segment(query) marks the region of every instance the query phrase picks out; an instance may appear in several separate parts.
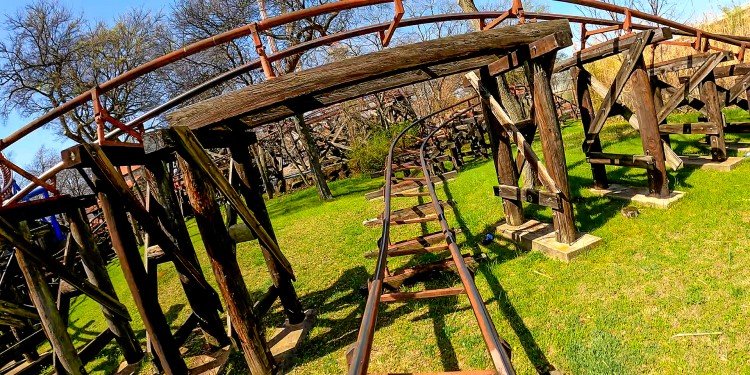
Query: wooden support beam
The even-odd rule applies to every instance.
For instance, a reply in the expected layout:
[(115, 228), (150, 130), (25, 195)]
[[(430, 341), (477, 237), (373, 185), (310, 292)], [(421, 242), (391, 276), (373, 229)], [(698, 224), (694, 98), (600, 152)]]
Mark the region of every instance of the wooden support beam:
[(589, 127), (584, 144), (584, 152), (595, 151), (591, 149), (598, 140), (598, 134), (602, 129), (611, 111), (612, 107), (616, 102), (627, 82), (636, 65), (642, 58), (642, 54), (646, 46), (647, 41), (651, 38), (654, 32), (653, 30), (647, 30), (638, 34), (635, 38), (634, 42), (628, 50), (628, 53), (613, 81), (612, 85), (603, 100), (596, 114)]
[(495, 61), (498, 55), (502, 55), (513, 49), (559, 32), (566, 40), (560, 44), (567, 46), (572, 44), (569, 22), (566, 19), (513, 26), (490, 30), (480, 33), (470, 33), (396, 47), (278, 77), (274, 79), (194, 104), (173, 112), (167, 116), (170, 126), (187, 126), (194, 130), (218, 125), (229, 119), (241, 118), (250, 128), (292, 116), (295, 112), (304, 112), (381, 91), (475, 69)]
[(267, 247), (280, 266), (284, 269), (293, 280), (295, 279), (291, 265), (279, 248), (277, 244), (261, 224), (256, 216), (243, 201), (241, 195), (234, 189), (202, 147), (193, 133), (185, 127), (175, 127), (171, 128), (178, 154), (194, 168), (199, 169), (225, 197), (243, 220), (256, 234), (261, 242)]
[(466, 293), (462, 287), (456, 287), (454, 288), (449, 288), (437, 289), (414, 292), (395, 292), (382, 294), (379, 301), (385, 303), (403, 302), (420, 299), (427, 299), (441, 297), (450, 297)]
[(698, 69), (692, 74), (688, 82), (683, 83), (674, 94), (669, 97), (665, 102), (663, 107), (659, 109), (657, 119), (658, 123), (664, 122), (669, 114), (676, 109), (683, 100), (687, 98), (689, 93), (697, 88), (702, 81), (710, 74), (717, 65), (730, 56), (726, 53), (716, 53), (711, 57)]
[(53, 258), (45, 251), (23, 237), (9, 222), (0, 217), (0, 237), (4, 238), (12, 244), (17, 250), (26, 254), (26, 257), (46, 270), (56, 275), (99, 303), (105, 305), (118, 315), (129, 320), (130, 318), (126, 308), (114, 297), (102, 291), (87, 281), (74, 274)]
[[(727, 159), (727, 152), (723, 128), (723, 121), (722, 106), (720, 102), (714, 75), (712, 70), (699, 85), (701, 100), (705, 103), (709, 121), (719, 125), (714, 128), (715, 133), (709, 135), (709, 141), (711, 148), (712, 161), (723, 161)], [(731, 88), (729, 101), (732, 101), (731, 94)]]
[(216, 192), (209, 179), (201, 169), (195, 168), (180, 157), (178, 163), (183, 173), (183, 179), (199, 230), (205, 246), (220, 291), (226, 301), (228, 313), (232, 323), (232, 328), (236, 332), (251, 374), (271, 374), (276, 372), (276, 366), (267, 344), (258, 318), (254, 313), (252, 301), (236, 258), (233, 242), (225, 227), (219, 207), (216, 201)]
[(650, 170), (655, 168), (654, 157), (646, 155), (631, 155), (607, 153), (589, 153), (587, 156), (587, 162), (598, 165), (610, 165), (641, 168)]
[(723, 126), (714, 122), (698, 122), (694, 123), (668, 123), (659, 125), (659, 130), (661, 134), (700, 134), (715, 135), (719, 134), (719, 128)]
[(555, 61), (556, 53), (551, 53), (530, 61), (530, 67), (532, 82), (532, 92), (534, 111), (534, 119), (539, 128), (543, 153), (548, 169), (549, 174), (558, 190), (549, 190), (559, 194), (561, 201), (560, 209), (553, 210), (553, 222), (558, 242), (570, 244), (578, 238), (578, 234), (575, 225), (574, 215), (568, 179), (567, 165), (561, 131), (557, 118), (554, 97), (550, 82)]
[[(510, 138), (497, 117), (492, 114), (492, 110), (488, 101), (483, 99), (481, 106), (489, 136), (496, 173), (497, 180), (500, 184), (509, 185), (518, 185), (519, 173), (514, 162)], [(507, 199), (503, 199), (503, 207), (505, 218), (509, 225), (514, 226), (519, 226), (525, 222), (523, 211), (523, 203), (519, 200)], [(497, 79), (491, 76), (487, 68), (479, 69), (481, 85), (487, 89), (486, 96), (499, 100), (499, 92)]]
[[(160, 159), (147, 155), (145, 166), (147, 173), (145, 173), (149, 195), (148, 211), (161, 222), (162, 226), (172, 234), (177, 244), (177, 249), (183, 256), (199, 273), (203, 283), (207, 283), (199, 262), (175, 193), (173, 180), (165, 162)], [(202, 287), (187, 275), (181, 275), (180, 281), (191, 308), (201, 328), (207, 333), (216, 339), (220, 346), (224, 346), (229, 343), (229, 339), (223, 326), (223, 322), (219, 314), (223, 309), (215, 291), (211, 288), (212, 295), (206, 296)], [(185, 271), (178, 267), (178, 272)]]
[(695, 68), (699, 67), (711, 57), (711, 53), (700, 53), (681, 57), (680, 57), (664, 61), (647, 66), (647, 70), (650, 75), (660, 75), (668, 73), (675, 72), (686, 69)]
[(82, 144), (62, 151), (63, 159), (66, 163), (73, 162), (82, 163), (90, 168), (95, 176), (101, 180), (99, 184), (108, 186), (108, 194), (115, 195), (113, 198), (123, 202), (128, 211), (162, 250), (174, 260), (175, 266), (181, 269), (181, 273), (191, 278), (204, 289), (204, 296), (218, 300), (218, 296), (202, 275), (177, 247), (174, 238), (161, 223), (147, 211), (140, 199), (136, 197), (125, 181), (122, 175), (113, 165), (103, 148), (95, 144)]
[(121, 194), (113, 191), (116, 187), (103, 180), (96, 180), (95, 186), (98, 193), (99, 203), (110, 234), (112, 245), (118, 257), (121, 268), (136, 305), (153, 348), (162, 369), (169, 374), (187, 374), (188, 370), (170, 330), (169, 324), (158, 301), (157, 290), (149, 285), (146, 270), (141, 260), (133, 232), (126, 213), (126, 205), (131, 203), (120, 200)]
[[(230, 170), (236, 173), (239, 191), (248, 207), (255, 216), (274, 242), (278, 243), (268, 211), (262, 193), (260, 172), (253, 163), (248, 144), (240, 141), (230, 145), (230, 150), (233, 166)], [(292, 275), (288, 274), (280, 263), (272, 254), (273, 250), (268, 247), (265, 243), (261, 243), (261, 249), (274, 286), (279, 296), (285, 315), (291, 324), (301, 323), (305, 317), (304, 310), (292, 282)]]
[[(739, 96), (741, 94), (747, 92), (750, 88), (750, 72), (749, 72), (737, 80), (733, 86), (729, 88), (729, 96), (727, 102), (730, 103), (734, 102)], [(750, 100), (750, 96), (746, 99)]]
[[(620, 107), (615, 107), (616, 112), (627, 120), (631, 127), (639, 131), (639, 125), (637, 117), (632, 109), (638, 104), (629, 102), (630, 97), (627, 95), (622, 95), (617, 104)], [(665, 155), (666, 163), (669, 167), (675, 170), (682, 168), (683, 162), (681, 158), (673, 151), (668, 143), (662, 140), (662, 148)], [(604, 96), (608, 89), (595, 77), (590, 75), (591, 88), (600, 96)]]
[[(573, 81), (576, 98), (580, 112), (581, 120), (584, 130), (584, 134), (592, 133), (592, 122), (595, 116), (595, 111), (590, 92), (591, 76), (582, 66), (573, 66), (570, 70)], [(605, 167), (603, 165), (591, 164), (593, 180), (593, 187), (600, 189), (608, 188), (608, 181)], [(600, 139), (597, 133), (590, 143), (589, 148), (589, 152), (602, 152), (602, 148)], [(613, 105), (617, 105), (616, 101)]]
[(38, 265), (24, 252), (17, 249), (15, 253), (16, 259), (26, 281), (28, 288), (29, 296), (37, 310), (41, 323), (42, 328), (51, 344), (54, 352), (60, 364), (68, 374), (77, 375), (85, 374), (86, 372), (73, 344), (64, 321), (57, 308), (55, 299)]
[(639, 125), (639, 131), (645, 155), (653, 157), (654, 161), (654, 169), (648, 169), (649, 183), (649, 194), (664, 198), (669, 197), (669, 190), (664, 149), (659, 128), (659, 122), (656, 117), (656, 110), (651, 82), (645, 67), (642, 55), (638, 61), (632, 74), (627, 83), (626, 94), (633, 105)]
[[(115, 290), (92, 234), (88, 223), (79, 209), (68, 210), (66, 217), (68, 221), (71, 234), (77, 245), (84, 269), (91, 283), (116, 298)], [(120, 347), (127, 362), (132, 364), (141, 360), (144, 354), (128, 320), (121, 318), (103, 304), (101, 308), (108, 327)]]
[(743, 76), (750, 73), (750, 63), (738, 63), (736, 64), (718, 67), (714, 68), (714, 75), (717, 79), (735, 76)]
[[(636, 41), (635, 34), (630, 34), (618, 37), (574, 53), (572, 57), (561, 61), (555, 65), (554, 72), (556, 73), (570, 68), (576, 65), (582, 65), (627, 51)], [(660, 28), (654, 30), (654, 34), (647, 40), (647, 45), (652, 44), (671, 39), (672, 33), (670, 28)]]
[(495, 61), (487, 66), (490, 75), (494, 77), (514, 69), (520, 67), (528, 60), (557, 50), (566, 47), (565, 42), (566, 38), (563, 33), (555, 33), (534, 41), (526, 46), (522, 46)]
[(13, 316), (18, 318), (25, 319), (29, 319), (37, 321), (39, 320), (39, 316), (33, 309), (8, 301), (4, 300), (0, 300), (0, 313)]
[(529, 203), (548, 207), (557, 210), (561, 209), (561, 201), (559, 195), (552, 193), (529, 188), (520, 188), (516, 186), (501, 185), (493, 187), (495, 196), (496, 196), (508, 199), (515, 199), (525, 201)]

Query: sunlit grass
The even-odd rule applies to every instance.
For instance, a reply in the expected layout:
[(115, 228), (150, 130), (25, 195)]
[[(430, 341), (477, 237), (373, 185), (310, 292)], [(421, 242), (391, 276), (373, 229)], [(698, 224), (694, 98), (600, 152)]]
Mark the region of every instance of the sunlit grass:
[[(484, 248), (478, 241), (503, 216), (501, 202), (491, 194), (495, 179), (491, 162), (474, 161), (445, 187), (438, 187), (439, 195), (457, 201), (457, 210), (446, 213), (452, 225), (463, 230), (458, 238), (465, 252), (484, 251), (491, 258), (478, 269), (476, 281), (500, 334), (513, 346), (513, 364), (522, 375), (550, 365), (570, 374), (677, 373), (750, 373), (750, 276), (748, 246), (750, 231), (749, 165), (745, 163), (732, 173), (686, 170), (670, 173), (670, 184), (688, 194), (668, 210), (639, 207), (641, 215), (631, 220), (619, 214), (624, 202), (592, 196), (586, 188), (591, 184), (590, 168), (581, 151), (582, 136), (580, 122), (565, 125), (563, 131), (578, 228), (603, 238), (603, 245), (567, 264), (499, 242)], [(293, 374), (341, 374), (346, 367), (345, 349), (354, 342), (365, 299), (360, 290), (374, 269), (374, 261), (361, 255), (374, 249), (380, 230), (362, 227), (362, 221), (376, 216), (382, 209), (382, 202), (364, 200), (364, 192), (380, 187), (381, 180), (361, 178), (331, 183), (336, 200), (322, 204), (312, 188), (267, 202), (282, 249), (294, 266), (298, 279), (296, 287), (305, 307), (318, 310), (317, 323), (293, 362)], [(466, 298), (460, 297), (382, 306), (372, 357), (371, 372), (434, 371), (489, 368), (491, 364)], [(190, 313), (173, 267), (163, 264), (159, 269), (159, 297), (175, 330)], [(256, 297), (271, 285), (256, 243), (241, 244), (237, 253), (247, 283)], [(87, 298), (76, 299), (70, 325), (78, 340), (88, 340), (105, 327), (98, 307)], [(609, 123), (602, 134), (605, 152), (642, 153), (638, 134), (624, 123)], [(109, 266), (118, 294), (134, 316), (133, 326), (143, 340), (143, 327), (116, 262)], [(111, 344), (99, 359), (86, 366), (92, 372), (111, 373), (122, 359), (116, 346)], [(644, 170), (608, 167), (610, 180), (633, 185), (646, 185)], [(187, 221), (205, 273), (213, 277), (194, 222)], [(437, 227), (415, 225), (393, 229), (393, 240), (400, 240)], [(675, 137), (675, 147), (707, 154), (693, 136)], [(456, 286), (456, 278), (448, 275), (412, 288)], [(280, 325), (284, 318), (277, 307), (263, 322), (270, 328)], [(528, 206), (526, 216), (550, 221), (549, 211)], [(671, 337), (677, 333), (722, 332), (720, 336)], [(244, 373), (241, 356), (235, 356), (231, 373)], [(415, 258), (393, 261), (392, 269), (416, 262)], [(399, 198), (395, 204), (407, 207), (415, 198)], [(736, 111), (729, 118), (742, 119), (743, 113)]]

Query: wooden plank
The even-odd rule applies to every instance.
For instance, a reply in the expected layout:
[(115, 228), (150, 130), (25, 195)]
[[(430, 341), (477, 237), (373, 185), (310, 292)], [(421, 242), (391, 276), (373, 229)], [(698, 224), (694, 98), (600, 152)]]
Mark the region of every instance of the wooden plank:
[(519, 67), (523, 65), (528, 59), (535, 58), (542, 55), (556, 50), (565, 46), (565, 36), (558, 33), (541, 38), (531, 43), (526, 46), (522, 46), (488, 65), (487, 66), (490, 75), (494, 77)]
[[(194, 104), (173, 112), (167, 116), (170, 126), (187, 126), (192, 129), (214, 126), (228, 119), (241, 118), (251, 127), (285, 118), (296, 112), (303, 112), (411, 83), (434, 78), (438, 75), (454, 74), (484, 65), (490, 62), (479, 57), (504, 54), (507, 50), (530, 43), (559, 31), (566, 39), (563, 44), (567, 46), (572, 44), (568, 20), (560, 20), (514, 26), (482, 32), (453, 36), (415, 44), (400, 46), (302, 71), (284, 75), (271, 80)], [(440, 69), (433, 68), (474, 58), (473, 64)], [(423, 73), (428, 68), (432, 73)]]
[(709, 53), (698, 53), (696, 54), (679, 57), (650, 65), (646, 67), (646, 68), (650, 76), (659, 75), (678, 71), (691, 68), (697, 68), (707, 61), (711, 54)]
[[(574, 53), (572, 57), (561, 61), (555, 65), (554, 70), (555, 73), (571, 68), (572, 66), (585, 64), (624, 52), (630, 48), (636, 41), (633, 34), (631, 34), (611, 39), (607, 41)], [(648, 45), (671, 39), (672, 35), (671, 28), (665, 28), (654, 29), (654, 34), (647, 41)]]
[(628, 167), (634, 167), (648, 169), (654, 169), (654, 164), (655, 164), (653, 156), (641, 155), (613, 154), (615, 153), (589, 153), (587, 156), (587, 162), (592, 164), (621, 166)]
[(659, 130), (661, 134), (718, 134), (719, 125), (714, 122), (698, 122), (694, 123), (668, 123), (659, 125)]
[[(253, 164), (248, 144), (243, 142), (236, 142), (230, 145), (230, 150), (233, 166), (230, 170), (236, 174), (239, 191), (248, 207), (255, 216), (274, 242), (278, 243), (269, 214), (266, 207), (262, 192), (260, 172)], [(284, 312), (290, 324), (297, 324), (302, 322), (306, 316), (304, 310), (292, 282), (293, 274), (287, 274), (284, 268), (273, 255), (273, 251), (264, 242), (260, 246), (272, 281), (278, 295)]]
[(81, 208), (93, 206), (96, 202), (94, 195), (85, 195), (74, 197), (67, 195), (60, 195), (42, 199), (36, 199), (23, 202), (18, 202), (13, 204), (0, 207), (0, 215), (8, 220), (14, 220), (18, 221), (27, 220), (33, 220), (58, 214), (72, 207), (79, 207)]
[(37, 313), (32, 309), (6, 300), (0, 300), (0, 313), (10, 315), (18, 318), (27, 319), (38, 321), (39, 317)]
[[(702, 101), (706, 104), (705, 108), (709, 121), (716, 123), (715, 132), (709, 135), (709, 143), (711, 147), (711, 155), (713, 161), (723, 161), (728, 158), (723, 129), (723, 121), (722, 104), (720, 101), (713, 72), (711, 72), (700, 85), (700, 96)], [(731, 88), (729, 101), (732, 101), (731, 94)], [(749, 73), (747, 77), (750, 77)]]
[(630, 47), (627, 55), (614, 79), (612, 84), (595, 115), (588, 129), (584, 143), (584, 152), (595, 151), (591, 149), (593, 144), (597, 141), (599, 132), (602, 130), (605, 122), (609, 116), (612, 107), (616, 102), (641, 57), (649, 39), (653, 36), (654, 30), (648, 30), (640, 33), (636, 36), (634, 42)]
[[(730, 103), (734, 102), (738, 98), (740, 94), (745, 93), (750, 87), (750, 72), (749, 72), (736, 81), (734, 85), (729, 88), (729, 96), (727, 102)], [(750, 98), (747, 99), (750, 100)]]
[(380, 302), (387, 303), (412, 301), (410, 300), (426, 299), (442, 297), (450, 297), (466, 293), (462, 287), (457, 287), (455, 288), (447, 288), (413, 292), (395, 292), (382, 294), (380, 298)]
[(501, 185), (493, 187), (495, 195), (504, 198), (521, 200), (533, 204), (545, 206), (556, 210), (561, 209), (561, 201), (559, 195), (552, 193), (529, 188), (520, 188), (516, 186)]
[(736, 63), (736, 64), (718, 67), (713, 70), (716, 79), (736, 76), (743, 76), (750, 73), (750, 63)]

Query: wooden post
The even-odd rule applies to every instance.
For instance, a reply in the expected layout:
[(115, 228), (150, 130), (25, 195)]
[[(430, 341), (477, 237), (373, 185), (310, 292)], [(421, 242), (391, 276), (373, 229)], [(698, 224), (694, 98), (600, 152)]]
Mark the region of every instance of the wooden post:
[[(146, 162), (147, 173), (145, 173), (148, 185), (148, 190), (155, 200), (149, 201), (149, 212), (159, 219), (164, 227), (171, 233), (177, 244), (177, 248), (192, 265), (200, 272), (200, 276), (205, 280), (194, 248), (183, 217), (180, 210), (171, 176), (162, 160), (155, 160), (149, 157)], [(191, 308), (195, 314), (202, 329), (217, 340), (221, 347), (229, 344), (229, 339), (224, 330), (222, 321), (218, 312), (223, 310), (217, 298), (206, 298), (203, 288), (186, 275), (181, 274), (180, 280)], [(178, 267), (178, 272), (182, 270)]]
[(61, 365), (68, 374), (77, 375), (86, 373), (82, 362), (76, 351), (69, 334), (65, 323), (57, 308), (55, 299), (38, 265), (29, 262), (26, 255), (22, 251), (16, 250), (15, 255), (28, 287), (29, 296), (37, 310), (43, 330), (51, 344), (56, 357)]
[[(66, 213), (72, 235), (79, 249), (79, 254), (89, 281), (100, 289), (116, 298), (115, 290), (101, 257), (100, 253), (87, 222), (79, 209), (74, 209)], [(109, 329), (113, 333), (118, 344), (121, 348), (126, 361), (130, 364), (136, 363), (142, 359), (144, 354), (129, 322), (113, 313), (110, 309), (102, 305), (101, 308)]]
[(157, 291), (147, 285), (147, 274), (140, 257), (134, 234), (128, 220), (123, 202), (119, 200), (117, 194), (110, 194), (102, 180), (97, 180), (98, 199), (111, 237), (113, 247), (119, 259), (121, 268), (138, 310), (163, 370), (170, 374), (187, 374), (187, 367), (176, 343), (171, 333), (169, 325), (158, 300)]
[(549, 53), (530, 61), (529, 65), (531, 69), (533, 106), (534, 119), (539, 128), (540, 136), (545, 163), (550, 176), (559, 190), (561, 200), (560, 209), (553, 209), (553, 223), (556, 233), (557, 242), (572, 244), (578, 237), (575, 225), (573, 209), (570, 192), (565, 152), (560, 128), (556, 114), (554, 98), (550, 81), (556, 54)]
[[(652, 90), (655, 108), (661, 108), (664, 104), (662, 89), (656, 82), (660, 79), (656, 76), (651, 76)], [(661, 138), (663, 143), (663, 147), (668, 148), (666, 147), (671, 147), (671, 140), (669, 134), (665, 134), (661, 136)], [(665, 159), (667, 156), (667, 152), (665, 149)]]
[[(507, 135), (503, 130), (501, 125), (487, 104), (483, 100), (482, 105), (483, 116), (486, 124), (492, 150), (493, 158), (495, 164), (498, 182), (502, 185), (518, 186), (518, 181), (519, 175), (512, 154), (511, 142)], [(520, 226), (526, 221), (523, 214), (523, 208), (521, 200), (503, 199), (503, 206), (507, 224), (513, 226)], [(489, 94), (499, 100), (498, 84), (496, 79), (490, 75), (487, 67), (483, 67), (479, 70), (481, 83), (489, 92)]]
[[(253, 213), (272, 239), (278, 243), (260, 188), (260, 172), (252, 163), (247, 143), (240, 141), (230, 145), (231, 158), (234, 164), (234, 170), (237, 174), (239, 185), (239, 191), (242, 195), (248, 207)], [(267, 247), (259, 243), (274, 285), (277, 289), (286, 316), (292, 325), (304, 321), (305, 314), (294, 287), (290, 276), (277, 262)]]
[(223, 222), (213, 186), (207, 183), (205, 178), (199, 170), (191, 168), (181, 157), (179, 162), (189, 199), (194, 212), (196, 222), (198, 226), (220, 290), (226, 302), (232, 325), (238, 337), (251, 374), (270, 374), (276, 372), (276, 366), (263, 334), (258, 320), (253, 311), (253, 304), (236, 258), (231, 238)]
[(712, 71), (699, 86), (701, 101), (705, 102), (705, 109), (708, 116), (708, 120), (717, 124), (718, 134), (712, 134), (708, 137), (711, 148), (712, 161), (723, 161), (727, 159), (727, 153), (724, 134), (723, 124), (722, 107), (720, 103), (714, 74)]
[[(596, 110), (591, 99), (590, 92), (590, 75), (582, 66), (573, 66), (570, 71), (574, 83), (576, 98), (580, 111), (581, 120), (585, 133), (589, 133), (593, 119), (596, 114)], [(603, 189), (608, 187), (608, 182), (605, 165), (599, 164), (591, 164), (591, 168), (593, 177), (594, 187), (598, 189)], [(598, 134), (589, 148), (591, 152), (602, 152), (602, 146)]]
[(649, 184), (649, 195), (665, 198), (669, 196), (669, 190), (664, 151), (662, 144), (654, 99), (649, 76), (646, 70), (642, 55), (640, 56), (625, 86), (624, 93), (630, 96), (629, 101), (633, 105), (639, 125), (639, 129), (644, 151), (647, 156), (653, 156), (655, 164), (653, 169), (648, 170)]

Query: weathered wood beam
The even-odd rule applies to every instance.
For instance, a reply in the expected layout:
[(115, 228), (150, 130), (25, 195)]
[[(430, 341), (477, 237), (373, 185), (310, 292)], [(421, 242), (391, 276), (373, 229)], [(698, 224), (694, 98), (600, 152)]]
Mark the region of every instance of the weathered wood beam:
[(501, 185), (493, 187), (495, 196), (510, 199), (525, 201), (532, 204), (540, 205), (555, 209), (560, 209), (561, 207), (560, 195), (552, 193), (529, 188), (520, 188), (516, 186)]
[(636, 66), (626, 86), (626, 94), (633, 105), (639, 125), (639, 132), (645, 154), (654, 157), (654, 168), (648, 170), (649, 186), (649, 194), (664, 198), (668, 197), (670, 192), (668, 182), (663, 143), (659, 129), (659, 122), (656, 117), (656, 108), (654, 100), (654, 92), (651, 86), (651, 80), (645, 68), (645, 63), (642, 56), (639, 56)]
[(638, 34), (628, 50), (628, 53), (619, 70), (611, 86), (603, 100), (596, 114), (589, 127), (584, 144), (584, 151), (589, 153), (593, 144), (597, 141), (599, 133), (603, 127), (605, 122), (609, 116), (613, 106), (616, 102), (637, 64), (640, 59), (649, 39), (653, 36), (654, 30), (647, 30)]
[[(728, 103), (734, 102), (738, 98), (740, 94), (747, 92), (750, 88), (750, 72), (749, 72), (736, 81), (734, 85), (729, 88), (729, 96), (727, 100)], [(747, 99), (750, 100), (750, 97)]]
[(716, 79), (729, 77), (734, 76), (743, 76), (750, 73), (750, 63), (739, 63), (731, 65), (718, 67), (714, 68), (714, 74)]
[(628, 167), (632, 167), (648, 169), (654, 169), (654, 157), (645, 155), (630, 155), (624, 154), (604, 153), (600, 152), (594, 153), (592, 152), (587, 155), (587, 162), (599, 165), (610, 165)]
[(29, 319), (38, 321), (39, 317), (37, 313), (32, 309), (9, 301), (4, 300), (0, 300), (0, 313), (9, 315), (24, 319)]
[(566, 159), (560, 126), (558, 122), (553, 92), (551, 86), (551, 79), (555, 62), (556, 53), (551, 53), (535, 59), (531, 60), (529, 64), (532, 78), (532, 94), (534, 110), (534, 119), (539, 128), (543, 154), (550, 175), (557, 190), (547, 189), (559, 195), (561, 201), (560, 208), (553, 210), (553, 224), (558, 242), (570, 244), (578, 238), (578, 233), (576, 228), (569, 184)]
[[(720, 101), (714, 76), (712, 70), (701, 83), (699, 87), (701, 100), (706, 104), (706, 111), (709, 121), (719, 125), (715, 129), (715, 133), (709, 135), (709, 143), (711, 147), (711, 152), (712, 160), (717, 161), (723, 161), (727, 159), (727, 152), (723, 128), (723, 122), (722, 104)], [(730, 102), (732, 99), (732, 90), (730, 89)], [(749, 73), (747, 77), (750, 77)]]
[[(147, 155), (145, 167), (146, 171), (145, 175), (148, 186), (149, 204), (148, 211), (160, 220), (162, 224), (174, 236), (178, 249), (200, 274), (201, 279), (206, 283), (196, 252), (189, 234), (175, 193), (173, 180), (165, 162)], [(222, 347), (230, 342), (224, 328), (219, 313), (223, 309), (215, 291), (211, 288), (213, 296), (206, 296), (204, 289), (187, 275), (181, 275), (180, 280), (189, 304), (201, 328), (207, 333), (216, 339)], [(178, 272), (183, 271), (178, 267)]]
[(30, 257), (23, 251), (17, 249), (15, 255), (19, 266), (27, 283), (29, 296), (37, 310), (41, 323), (42, 328), (51, 344), (54, 352), (60, 364), (68, 374), (77, 375), (82, 375), (86, 373), (82, 362), (77, 353), (67, 329), (65, 322), (57, 308), (55, 299), (41, 271)]
[(697, 68), (707, 61), (710, 57), (712, 53), (700, 53), (681, 57), (680, 57), (664, 61), (647, 66), (647, 70), (650, 75), (659, 75), (691, 68)]
[[(580, 110), (581, 121), (584, 129), (584, 133), (587, 134), (591, 131), (591, 125), (595, 115), (595, 110), (590, 92), (591, 76), (582, 66), (575, 66), (570, 69), (571, 76), (574, 82), (574, 88), (576, 97), (576, 101)], [(608, 181), (605, 167), (603, 165), (591, 164), (593, 180), (593, 187), (601, 189), (608, 187)], [(601, 142), (598, 135), (593, 138), (589, 147), (589, 152), (602, 152)], [(612, 105), (617, 106), (617, 101)]]
[[(260, 172), (253, 163), (248, 144), (240, 140), (229, 146), (233, 165), (232, 171), (236, 173), (240, 193), (243, 197), (247, 205), (274, 242), (278, 244), (273, 226), (262, 195)], [(292, 325), (302, 322), (305, 317), (305, 313), (292, 282), (292, 275), (287, 274), (283, 267), (273, 255), (271, 250), (265, 243), (261, 243), (261, 249), (274, 286), (280, 299), (285, 314)]]
[(122, 194), (113, 191), (118, 188), (103, 180), (96, 180), (95, 187), (98, 192), (99, 204), (103, 213), (111, 239), (112, 245), (118, 257), (122, 271), (153, 348), (162, 370), (170, 374), (187, 374), (187, 367), (180, 353), (158, 299), (157, 290), (149, 285), (146, 270), (141, 260), (133, 232), (126, 213), (126, 206), (131, 203), (121, 199)]
[[(116, 296), (115, 290), (104, 263), (88, 223), (79, 209), (70, 209), (67, 213), (66, 217), (68, 221), (71, 234), (77, 245), (84, 269), (90, 281), (103, 291), (111, 295)], [(129, 322), (117, 315), (107, 307), (102, 304), (101, 308), (108, 327), (120, 347), (127, 362), (132, 364), (141, 360), (144, 354)]]
[(694, 123), (668, 123), (659, 125), (659, 130), (661, 134), (718, 134), (720, 124), (713, 122), (698, 122)]
[[(240, 118), (251, 127), (285, 118), (292, 115), (381, 91), (474, 69), (488, 64), (507, 51), (559, 32), (567, 39), (572, 39), (568, 20), (546, 22), (532, 23), (449, 37), (392, 48), (281, 76), (271, 80), (185, 107), (168, 115), (168, 121), (171, 126), (185, 126), (196, 129), (213, 126), (230, 119)], [(565, 45), (573, 44), (566, 41)]]
[(222, 174), (211, 158), (208, 156), (193, 133), (188, 128), (182, 127), (173, 127), (171, 130), (177, 149), (178, 154), (186, 160), (192, 167), (200, 170), (217, 188), (222, 193), (246, 224), (255, 232), (259, 239), (271, 252), (274, 258), (278, 261), (280, 265), (290, 276), (294, 281), (294, 273), (289, 262), (280, 250), (278, 245), (263, 227), (254, 214), (243, 201), (241, 195), (234, 189), (226, 178)]
[(657, 117), (658, 122), (660, 123), (664, 122), (669, 114), (676, 109), (681, 102), (686, 98), (691, 91), (695, 90), (706, 77), (710, 74), (717, 65), (729, 57), (729, 53), (716, 53), (706, 61), (703, 65), (692, 74), (688, 82), (681, 84), (677, 91), (666, 100), (662, 108), (660, 108)]
[[(511, 140), (496, 116), (492, 115), (492, 110), (488, 101), (483, 99), (481, 106), (489, 136), (490, 144), (492, 150), (493, 160), (495, 165), (497, 181), (501, 184), (510, 185), (517, 185), (519, 177), (519, 170), (517, 169), (513, 159), (513, 153), (511, 145)], [(517, 199), (503, 199), (503, 209), (505, 218), (509, 225), (515, 226), (519, 226), (525, 222), (523, 211), (523, 205), (521, 201)], [(479, 72), (481, 81), (481, 86), (486, 88), (487, 92), (486, 94), (497, 100), (499, 97), (498, 80), (490, 75), (488, 68), (481, 68)]]
[(565, 47), (566, 39), (564, 33), (557, 33), (546, 36), (525, 46), (522, 46), (495, 61), (487, 66), (490, 75), (494, 77), (519, 67), (530, 59), (552, 52)]
[(220, 291), (226, 301), (228, 313), (232, 323), (232, 328), (236, 332), (251, 374), (270, 374), (276, 372), (276, 366), (267, 344), (258, 318), (255, 314), (253, 309), (254, 305), (247, 289), (242, 272), (237, 262), (234, 246), (222, 218), (219, 206), (216, 201), (216, 191), (210, 182), (211, 180), (200, 168), (195, 168), (180, 157), (178, 163), (183, 173), (183, 178), (190, 202), (194, 212), (196, 222), (202, 237)]
[[(556, 73), (568, 69), (573, 66), (586, 64), (595, 61), (627, 51), (636, 41), (633, 34), (614, 38), (599, 44), (574, 53), (572, 57), (561, 61), (555, 65), (554, 72)], [(654, 30), (654, 34), (646, 41), (648, 45), (671, 39), (672, 33), (670, 28), (660, 28)]]

